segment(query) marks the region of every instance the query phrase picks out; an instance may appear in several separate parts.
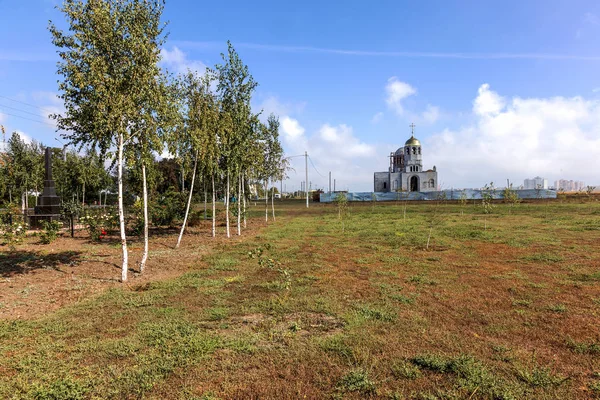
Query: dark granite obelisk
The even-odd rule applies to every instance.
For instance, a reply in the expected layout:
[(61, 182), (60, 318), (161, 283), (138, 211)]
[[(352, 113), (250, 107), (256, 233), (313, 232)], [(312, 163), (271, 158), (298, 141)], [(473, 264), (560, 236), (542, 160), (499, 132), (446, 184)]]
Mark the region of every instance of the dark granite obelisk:
[(60, 198), (56, 194), (55, 184), (52, 177), (52, 167), (51, 148), (47, 147), (45, 151), (45, 176), (43, 192), (38, 202), (38, 204), (35, 208), (35, 215), (59, 216), (61, 211), (60, 204)]

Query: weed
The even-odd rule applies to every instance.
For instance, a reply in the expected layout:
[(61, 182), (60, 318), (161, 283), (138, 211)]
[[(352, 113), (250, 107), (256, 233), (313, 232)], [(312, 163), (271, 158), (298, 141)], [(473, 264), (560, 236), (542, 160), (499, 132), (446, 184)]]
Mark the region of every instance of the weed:
[(364, 395), (368, 396), (376, 394), (376, 384), (370, 379), (367, 371), (363, 369), (356, 369), (349, 372), (342, 377), (338, 383), (338, 388), (344, 391), (351, 392), (358, 392)]
[(567, 307), (563, 304), (556, 304), (548, 306), (548, 310), (557, 313), (563, 313), (567, 312)]
[(338, 355), (344, 358), (348, 359), (352, 359), (354, 355), (352, 348), (346, 343), (347, 340), (345, 336), (341, 335), (335, 335), (324, 339), (321, 341), (320, 346), (324, 351), (330, 352)]
[(511, 355), (512, 349), (502, 345), (494, 345), (493, 344), (492, 349), (495, 354), (492, 358), (501, 361), (506, 362), (510, 362), (514, 360), (514, 356)]
[(576, 342), (571, 338), (567, 338), (567, 347), (576, 353), (583, 354), (600, 355), (600, 342), (583, 343), (585, 342)]
[(207, 310), (208, 319), (214, 321), (216, 321), (224, 319), (228, 316), (229, 312), (229, 310), (225, 307), (212, 307)]
[(412, 358), (411, 362), (420, 367), (426, 369), (433, 371), (438, 372), (444, 373), (449, 371), (451, 367), (451, 361), (446, 357), (434, 354), (424, 354)]
[(590, 391), (596, 396), (600, 397), (600, 381), (598, 381), (590, 384), (589, 387)]
[(535, 365), (531, 369), (525, 368), (517, 368), (516, 372), (517, 378), (532, 387), (547, 388), (560, 385), (568, 379), (560, 375), (554, 374), (549, 367), (542, 367)]
[(456, 382), (459, 387), (470, 393), (478, 392), (486, 397), (497, 399), (515, 399), (519, 398), (519, 390), (513, 387), (490, 371), (480, 362), (470, 356), (463, 355), (453, 358), (446, 357), (435, 354), (426, 354), (410, 359), (414, 364), (429, 370), (440, 373), (449, 373), (456, 376)]
[(600, 281), (600, 272), (593, 272), (595, 273), (587, 274), (581, 274), (572, 276), (572, 279), (576, 281), (587, 282), (595, 282)]
[(521, 306), (528, 307), (531, 305), (532, 301), (528, 300), (520, 299), (516, 300), (513, 300), (512, 305), (515, 306)]
[(392, 374), (397, 378), (408, 379), (415, 379), (419, 378), (422, 374), (418, 367), (403, 360), (393, 363), (391, 367)]
[(434, 280), (427, 277), (426, 275), (422, 274), (417, 274), (419, 275), (415, 275), (408, 278), (407, 281), (408, 282), (414, 283), (420, 285), (436, 285), (437, 281)]
[(53, 381), (49, 386), (35, 385), (30, 396), (36, 400), (77, 400), (82, 399), (86, 396), (87, 389), (85, 385), (78, 381), (70, 378), (66, 378)]
[(373, 320), (385, 322), (391, 322), (396, 321), (397, 317), (396, 313), (390, 310), (370, 305), (363, 304), (356, 307), (356, 310), (359, 315), (368, 320)]
[(564, 261), (564, 257), (555, 254), (549, 253), (534, 253), (534, 254), (523, 256), (520, 260), (533, 262), (552, 263), (556, 263)]

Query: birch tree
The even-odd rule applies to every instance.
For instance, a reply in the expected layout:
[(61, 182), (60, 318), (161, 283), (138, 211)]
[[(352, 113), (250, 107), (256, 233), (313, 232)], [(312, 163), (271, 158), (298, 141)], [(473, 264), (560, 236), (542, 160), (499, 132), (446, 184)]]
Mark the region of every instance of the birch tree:
[[(250, 104), (252, 95), (257, 86), (247, 67), (242, 61), (230, 42), (228, 42), (228, 51), (227, 55), (222, 54), (224, 63), (216, 66), (218, 77), (217, 89), (220, 97), (222, 111), (230, 123), (230, 129), (222, 129), (223, 135), (219, 137), (220, 141), (223, 169), (226, 181), (225, 207), (226, 211), (226, 226), (227, 236), (230, 237), (229, 205), (230, 199), (230, 189), (232, 174), (237, 182), (244, 169), (243, 163), (245, 159), (245, 153), (250, 142), (251, 123), (252, 117)], [(240, 232), (240, 222), (238, 213), (238, 235)], [(241, 186), (236, 183), (237, 188)]]
[[(271, 114), (268, 118), (265, 128), (265, 153), (264, 157), (265, 163), (264, 169), (267, 183), (270, 181), (273, 182), (281, 180), (285, 178), (285, 174), (288, 167), (289, 160), (284, 157), (283, 148), (279, 140), (279, 128), (280, 124), (278, 119), (275, 115)], [(274, 190), (271, 190), (271, 199), (272, 217), (275, 222), (274, 194)], [(268, 190), (266, 196), (268, 199)]]
[[(214, 183), (214, 175), (218, 158), (217, 136), (219, 127), (219, 110), (218, 103), (214, 95), (210, 90), (213, 77), (211, 71), (207, 71), (205, 75), (201, 78), (192, 72), (188, 72), (183, 82), (183, 91), (185, 95), (186, 110), (185, 127), (183, 134), (179, 141), (180, 150), (193, 155), (193, 171), (189, 195), (184, 218), (176, 246), (179, 247), (185, 230), (191, 204), (196, 175), (199, 168), (204, 177), (211, 176)], [(215, 235), (214, 210), (214, 188), (213, 191), (213, 236)]]
[(148, 102), (160, 72), (158, 65), (163, 37), (164, 24), (160, 20), (165, 2), (157, 0), (67, 0), (58, 8), (67, 19), (68, 31), (62, 31), (51, 22), (49, 27), (53, 44), (57, 47), (60, 58), (57, 73), (63, 78), (59, 83), (60, 98), (64, 101), (65, 111), (63, 115), (54, 115), (58, 128), (67, 132), (62, 136), (77, 146), (89, 146), (98, 147), (102, 155), (112, 148), (116, 148), (116, 158), (118, 182), (118, 207), (122, 254), (122, 265), (121, 282), (127, 281), (128, 265), (128, 256), (123, 203), (123, 169), (125, 146), (143, 130), (135, 130), (135, 123), (149, 106)]
[(147, 175), (147, 166), (154, 161), (154, 153), (162, 154), (164, 145), (174, 134), (179, 125), (180, 120), (178, 111), (178, 89), (175, 84), (170, 83), (166, 74), (161, 74), (153, 81), (149, 83), (149, 88), (146, 92), (148, 98), (144, 99), (144, 107), (141, 112), (132, 123), (135, 131), (139, 132), (132, 142), (129, 147), (134, 159), (141, 169), (144, 226), (143, 230), (144, 242), (144, 248), (140, 264), (140, 272), (143, 273), (148, 258), (149, 250), (148, 180)]

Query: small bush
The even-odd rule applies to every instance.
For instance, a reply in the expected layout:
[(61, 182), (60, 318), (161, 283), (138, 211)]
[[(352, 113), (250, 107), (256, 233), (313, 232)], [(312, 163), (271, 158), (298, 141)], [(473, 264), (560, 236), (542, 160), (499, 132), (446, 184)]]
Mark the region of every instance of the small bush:
[(53, 220), (51, 221), (43, 221), (43, 226), (44, 230), (40, 235), (40, 239), (41, 243), (45, 244), (49, 244), (56, 240), (58, 236), (58, 232), (60, 231), (61, 225), (58, 221)]

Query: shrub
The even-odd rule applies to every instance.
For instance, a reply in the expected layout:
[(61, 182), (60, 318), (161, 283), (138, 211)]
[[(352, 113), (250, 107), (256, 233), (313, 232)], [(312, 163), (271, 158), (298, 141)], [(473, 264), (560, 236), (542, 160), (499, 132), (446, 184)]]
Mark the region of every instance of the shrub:
[(55, 240), (56, 240), (58, 236), (58, 232), (60, 231), (61, 225), (58, 221), (52, 220), (50, 221), (43, 221), (43, 231), (40, 235), (40, 239), (41, 243), (45, 244), (49, 244)]
[(151, 203), (149, 208), (150, 218), (154, 225), (159, 226), (171, 226), (176, 218), (183, 218), (186, 207), (185, 200), (182, 194), (176, 191), (172, 188), (169, 188), (158, 200), (156, 203)]
[(90, 213), (82, 217), (79, 221), (84, 224), (90, 236), (91, 240), (95, 241), (99, 241), (108, 235), (109, 231), (113, 229), (117, 226), (117, 217), (114, 213), (102, 211), (98, 213)]
[(22, 242), (26, 235), (27, 224), (20, 222), (13, 222), (0, 225), (0, 234), (4, 240), (4, 244), (12, 246)]

